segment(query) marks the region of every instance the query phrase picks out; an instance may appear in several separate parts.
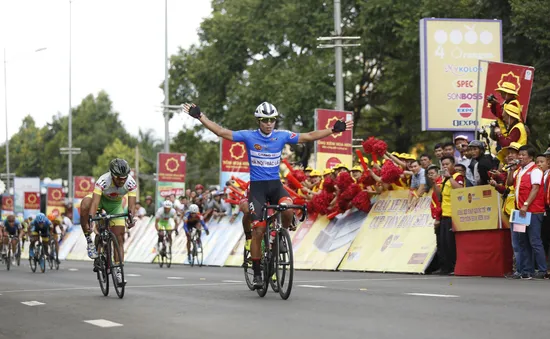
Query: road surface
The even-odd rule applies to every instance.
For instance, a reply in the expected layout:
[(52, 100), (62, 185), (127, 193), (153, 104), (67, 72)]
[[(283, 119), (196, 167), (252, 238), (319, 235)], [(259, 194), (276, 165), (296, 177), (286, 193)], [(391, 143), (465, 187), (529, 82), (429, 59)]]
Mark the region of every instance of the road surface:
[(503, 279), (474, 277), (470, 278), (370, 273), (296, 271), (292, 294), (286, 302), (271, 290), (264, 299), (247, 289), (241, 269), (233, 268), (173, 266), (169, 269), (152, 264), (126, 264), (127, 283), (125, 299), (119, 300), (112, 289), (109, 298), (102, 295), (89, 262), (62, 262), (60, 270), (32, 274), (27, 262), (8, 272), (0, 266), (0, 338), (80, 339), (115, 338), (240, 338), (316, 338), (420, 338), (424, 339), (479, 338), (513, 338), (542, 335), (549, 331), (548, 312), (550, 301), (550, 281), (512, 281)]

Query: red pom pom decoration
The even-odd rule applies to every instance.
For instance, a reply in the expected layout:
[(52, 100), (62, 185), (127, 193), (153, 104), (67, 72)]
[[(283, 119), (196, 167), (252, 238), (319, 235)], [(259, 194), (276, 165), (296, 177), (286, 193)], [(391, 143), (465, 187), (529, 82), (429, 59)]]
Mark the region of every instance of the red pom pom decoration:
[(347, 188), (354, 183), (354, 181), (349, 172), (345, 171), (340, 173), (336, 179), (336, 186), (340, 189), (338, 190), (343, 191)]
[(383, 157), (386, 154), (388, 146), (387, 146), (386, 142), (385, 142), (381, 140), (377, 140), (373, 145), (373, 152), (371, 153), (378, 155), (379, 157)]
[(374, 138), (374, 137), (370, 137), (362, 143), (363, 149), (364, 150), (366, 154), (371, 154), (373, 151), (374, 144), (376, 143), (377, 139)]
[(402, 168), (397, 166), (391, 161), (386, 161), (382, 167), (381, 174), (381, 179), (384, 183), (389, 184), (396, 182), (400, 177), (400, 176), (403, 172)]
[(296, 170), (292, 171), (293, 176), (301, 183), (307, 180), (307, 176), (305, 174), (302, 170)]
[(324, 179), (323, 186), (323, 191), (325, 191), (329, 193), (334, 193), (336, 189), (335, 187), (336, 183), (334, 179), (332, 177), (328, 177)]
[(310, 212), (315, 212), (320, 214), (325, 216), (328, 212), (329, 207), (330, 203), (333, 199), (333, 194), (331, 194), (325, 191), (320, 191), (322, 192), (318, 194), (313, 197), (308, 206), (308, 209), (312, 211)]
[(360, 187), (356, 184), (352, 184), (346, 188), (343, 192), (339, 194), (338, 199), (341, 200), (351, 201), (354, 197), (360, 193), (361, 191)]
[(376, 184), (376, 181), (368, 174), (363, 174), (359, 182), (363, 184), (365, 188), (366, 187), (371, 186)]
[(369, 194), (365, 191), (362, 191), (354, 197), (352, 201), (352, 205), (358, 209), (366, 213), (368, 213), (372, 207)]

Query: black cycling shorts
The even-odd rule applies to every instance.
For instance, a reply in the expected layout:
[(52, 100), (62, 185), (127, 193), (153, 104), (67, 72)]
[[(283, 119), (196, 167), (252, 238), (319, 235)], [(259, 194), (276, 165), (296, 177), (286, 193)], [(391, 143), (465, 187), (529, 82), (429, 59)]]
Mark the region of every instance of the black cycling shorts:
[(283, 197), (289, 197), (288, 192), (284, 188), (280, 180), (268, 180), (264, 181), (251, 181), (249, 188), (250, 190), (248, 198), (250, 213), (252, 221), (257, 221), (261, 219), (263, 206), (267, 203), (272, 204), (278, 204)]

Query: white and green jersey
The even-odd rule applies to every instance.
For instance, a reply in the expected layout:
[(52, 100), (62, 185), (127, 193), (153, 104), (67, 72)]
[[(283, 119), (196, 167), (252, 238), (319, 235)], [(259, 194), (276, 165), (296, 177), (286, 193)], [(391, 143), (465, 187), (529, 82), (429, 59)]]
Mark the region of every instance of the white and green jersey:
[(158, 220), (160, 225), (168, 225), (171, 218), (172, 220), (176, 215), (176, 210), (172, 207), (169, 212), (165, 214), (164, 207), (160, 207), (157, 211), (155, 216), (157, 220)]

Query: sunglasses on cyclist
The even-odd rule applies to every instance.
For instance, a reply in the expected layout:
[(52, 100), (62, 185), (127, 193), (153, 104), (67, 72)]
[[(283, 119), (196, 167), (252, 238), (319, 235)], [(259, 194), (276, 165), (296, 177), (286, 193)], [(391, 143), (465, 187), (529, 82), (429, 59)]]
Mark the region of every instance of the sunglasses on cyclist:
[(259, 118), (260, 121), (264, 123), (272, 123), (276, 122), (277, 119), (275, 118)]
[(125, 176), (127, 177), (122, 177), (114, 176), (114, 179), (117, 180), (122, 181), (127, 179), (129, 177)]

